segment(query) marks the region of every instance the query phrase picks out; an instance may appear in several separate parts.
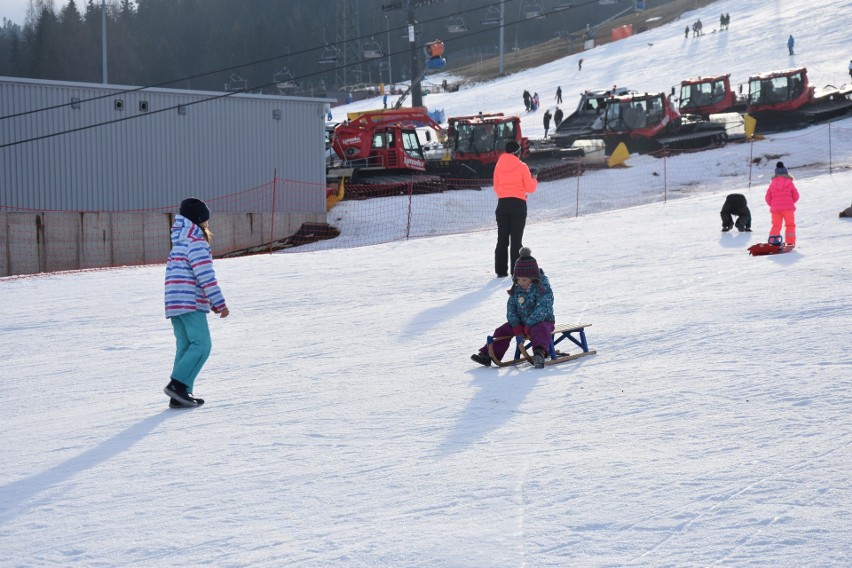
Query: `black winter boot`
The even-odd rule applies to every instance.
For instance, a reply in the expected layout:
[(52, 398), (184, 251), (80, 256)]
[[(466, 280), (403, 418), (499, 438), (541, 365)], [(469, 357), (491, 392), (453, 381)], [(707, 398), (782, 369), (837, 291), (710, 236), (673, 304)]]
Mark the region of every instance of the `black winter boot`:
[(540, 348), (535, 348), (533, 358), (533, 363), (535, 368), (543, 368), (545, 365), (546, 353), (544, 349)]
[(487, 354), (482, 352), (478, 352), (470, 356), (471, 360), (472, 360), (486, 367), (490, 367), (492, 362), (490, 356)]
[[(164, 393), (174, 401), (178, 402), (182, 407), (194, 407), (199, 406), (198, 399), (193, 398), (188, 392), (186, 385), (178, 381), (171, 379), (170, 383), (164, 388)], [(203, 399), (201, 403), (203, 405)]]

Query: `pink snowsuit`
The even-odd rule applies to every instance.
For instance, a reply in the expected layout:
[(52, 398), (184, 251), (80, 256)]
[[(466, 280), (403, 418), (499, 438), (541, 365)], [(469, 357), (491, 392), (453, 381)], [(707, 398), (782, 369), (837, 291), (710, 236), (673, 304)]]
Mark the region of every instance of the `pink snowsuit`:
[(793, 182), (793, 178), (788, 175), (778, 175), (773, 177), (765, 195), (765, 201), (769, 205), (772, 218), (770, 236), (780, 236), (782, 221), (785, 227), (785, 235), (784, 242), (792, 245), (796, 244), (795, 205), (799, 198), (799, 193)]

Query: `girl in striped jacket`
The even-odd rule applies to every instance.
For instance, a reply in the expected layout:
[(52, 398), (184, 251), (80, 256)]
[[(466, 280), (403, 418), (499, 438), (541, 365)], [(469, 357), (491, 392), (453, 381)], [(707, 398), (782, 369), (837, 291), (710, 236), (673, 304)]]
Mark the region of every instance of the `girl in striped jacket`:
[(222, 293), (218, 285), (212, 263), (212, 256), (209, 242), (211, 234), (208, 229), (209, 210), (204, 202), (196, 198), (188, 198), (183, 201), (171, 229), (172, 248), (167, 261), (165, 277), (165, 314), (172, 324), (176, 340), (176, 355), (170, 381), (163, 391), (170, 397), (170, 407), (181, 408), (200, 406), (205, 401), (192, 395), (195, 380), (210, 353), (212, 345), (206, 314), (211, 311), (224, 318), (230, 315)]

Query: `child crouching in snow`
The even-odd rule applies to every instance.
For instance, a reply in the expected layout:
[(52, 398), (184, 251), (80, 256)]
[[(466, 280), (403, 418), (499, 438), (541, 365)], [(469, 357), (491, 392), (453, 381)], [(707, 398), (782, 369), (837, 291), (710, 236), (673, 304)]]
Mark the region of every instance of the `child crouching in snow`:
[(195, 379), (208, 357), (212, 346), (206, 314), (212, 310), (223, 318), (230, 315), (213, 269), (208, 224), (210, 213), (205, 203), (197, 198), (188, 198), (181, 203), (180, 214), (176, 216), (171, 229), (172, 248), (167, 261), (165, 280), (165, 312), (172, 325), (176, 341), (176, 354), (169, 384), (164, 389), (165, 394), (170, 397), (170, 408), (196, 407), (202, 405), (204, 400), (192, 396)]
[[(529, 248), (524, 247), (519, 250), (519, 257), (515, 264), (513, 275), (513, 287), (508, 291), (509, 297), (507, 304), (507, 322), (496, 329), (492, 336), (504, 338), (493, 342), (494, 356), (501, 361), (510, 344), (512, 336), (528, 336), (533, 344), (533, 360), (536, 368), (543, 368), (553, 330), (555, 326), (555, 318), (553, 312), (554, 297), (548, 279), (538, 265)], [(487, 344), (470, 358), (483, 366), (492, 365)]]

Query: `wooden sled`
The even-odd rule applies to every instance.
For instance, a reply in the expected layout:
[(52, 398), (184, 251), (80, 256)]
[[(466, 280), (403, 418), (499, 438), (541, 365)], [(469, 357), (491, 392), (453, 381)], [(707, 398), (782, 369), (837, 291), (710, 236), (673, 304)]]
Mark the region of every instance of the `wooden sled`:
[[(584, 329), (592, 324), (570, 324), (556, 327), (551, 335), (548, 356), (545, 360), (545, 366), (553, 365), (586, 356), (596, 354), (596, 350), (589, 350)], [(514, 359), (507, 361), (500, 361), (495, 355), (493, 345), (495, 341), (510, 339), (512, 337), (496, 337), (488, 336), (487, 340), (488, 352), (493, 363), (499, 367), (513, 366), (525, 361), (533, 365), (533, 357), (530, 352), (532, 345), (528, 337), (516, 336), (517, 342)], [(583, 351), (574, 354), (558, 351), (555, 347), (565, 339), (569, 340)]]

